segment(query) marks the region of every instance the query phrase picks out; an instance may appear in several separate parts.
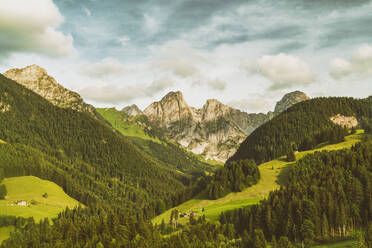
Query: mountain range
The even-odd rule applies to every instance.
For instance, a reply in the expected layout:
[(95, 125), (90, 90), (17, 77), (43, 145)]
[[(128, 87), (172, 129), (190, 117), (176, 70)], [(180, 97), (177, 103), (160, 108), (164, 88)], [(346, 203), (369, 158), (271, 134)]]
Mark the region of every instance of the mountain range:
[[(127, 106), (121, 110), (129, 116), (138, 116), (143, 115), (147, 117), (152, 126), (162, 130), (162, 136), (168, 139), (173, 140), (195, 154), (202, 154), (206, 159), (210, 159), (224, 162), (236, 152), (241, 142), (257, 128), (283, 111), (297, 103), (310, 99), (304, 92), (296, 91), (287, 94), (277, 103), (273, 112), (263, 113), (248, 113), (230, 107), (215, 99), (208, 99), (201, 109), (197, 109), (188, 105), (183, 96), (181, 91), (167, 93), (160, 101), (151, 103), (143, 112), (135, 105)], [(79, 94), (65, 88), (61, 85), (51, 76), (47, 74), (46, 70), (36, 65), (32, 65), (24, 68), (7, 70), (4, 75), (38, 94), (49, 101), (54, 105), (64, 108), (70, 108), (77, 111), (87, 113), (99, 120), (103, 119), (93, 106), (85, 103)]]
[(276, 104), (274, 112), (262, 113), (248, 113), (235, 109), (224, 104), (215, 99), (208, 99), (202, 108), (198, 109), (189, 106), (184, 99), (183, 95), (180, 91), (167, 93), (160, 101), (151, 103), (143, 112), (135, 105), (128, 106), (121, 110), (131, 116), (145, 115), (152, 123), (164, 128), (164, 135), (168, 138), (174, 140), (193, 153), (204, 155), (207, 159), (211, 159), (221, 161), (225, 161), (235, 153), (240, 143), (257, 128), (280, 113), (297, 103), (311, 99), (304, 93), (299, 91), (295, 91), (287, 94)]

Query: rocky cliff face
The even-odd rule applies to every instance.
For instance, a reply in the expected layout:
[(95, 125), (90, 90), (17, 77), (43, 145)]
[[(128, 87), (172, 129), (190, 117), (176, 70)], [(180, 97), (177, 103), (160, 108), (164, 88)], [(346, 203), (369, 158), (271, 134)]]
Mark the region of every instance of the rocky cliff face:
[(236, 150), (241, 142), (258, 127), (278, 114), (298, 102), (309, 99), (304, 93), (297, 91), (284, 96), (282, 100), (278, 102), (274, 112), (253, 114), (246, 113), (223, 104), (215, 99), (209, 99), (202, 108), (198, 109), (189, 106), (184, 99), (181, 92), (170, 92), (158, 102), (154, 102), (144, 110), (143, 114), (147, 116), (149, 120), (163, 127), (166, 131), (165, 136), (176, 141), (189, 150), (197, 154), (202, 154), (208, 159), (213, 159), (221, 161), (226, 161)]
[(279, 114), (297, 103), (311, 99), (306, 94), (300, 91), (293, 91), (295, 92), (288, 93), (276, 104), (274, 112), (275, 115)]
[(346, 128), (350, 129), (354, 127), (358, 126), (358, 120), (353, 116), (344, 116), (340, 114), (337, 114), (337, 115), (330, 117), (330, 120), (337, 125), (339, 125)]
[(133, 104), (133, 105), (125, 107), (121, 110), (123, 112), (130, 116), (135, 116), (143, 114), (143, 113), (139, 108), (137, 105)]
[(82, 112), (86, 112), (92, 114), (96, 118), (100, 118), (96, 112), (94, 107), (84, 102), (80, 95), (65, 88), (57, 83), (55, 79), (47, 74), (46, 70), (36, 65), (32, 65), (21, 69), (11, 69), (4, 73), (4, 77), (5, 76), (13, 80), (38, 94), (49, 101), (53, 104), (60, 107), (65, 108), (70, 108)]

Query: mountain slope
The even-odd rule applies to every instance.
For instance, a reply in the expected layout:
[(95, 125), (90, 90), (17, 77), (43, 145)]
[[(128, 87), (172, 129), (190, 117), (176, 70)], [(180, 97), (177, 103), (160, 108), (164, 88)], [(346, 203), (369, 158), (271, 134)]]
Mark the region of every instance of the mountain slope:
[(94, 107), (84, 102), (80, 95), (65, 88), (57, 83), (55, 79), (47, 74), (46, 70), (36, 65), (32, 65), (24, 68), (18, 69), (13, 69), (6, 71), (3, 75), (8, 78), (13, 80), (31, 90), (49, 101), (54, 105), (63, 108), (70, 108), (76, 110), (80, 112), (85, 112), (90, 114), (99, 119), (99, 115), (95, 111)]
[[(176, 209), (182, 212), (198, 211), (200, 213), (204, 207), (204, 211), (203, 214), (209, 219), (216, 222), (223, 211), (237, 209), (246, 206), (256, 204), (269, 195), (271, 191), (279, 190), (280, 186), (285, 184), (288, 171), (288, 167), (292, 166), (297, 162), (286, 162), (284, 155), (283, 157), (261, 164), (259, 167), (261, 178), (257, 184), (247, 188), (240, 192), (231, 193), (221, 198), (214, 200), (207, 199), (207, 192), (204, 192), (190, 200), (180, 205), (168, 210), (162, 214), (156, 217), (151, 221), (155, 224), (160, 224), (164, 218), (165, 221), (169, 220), (172, 210)], [(322, 151), (331, 151), (351, 148), (361, 141), (364, 135), (362, 130), (358, 130), (357, 134), (350, 135), (346, 137), (346, 141), (336, 144), (325, 144), (321, 147), (311, 150), (296, 153), (296, 159), (299, 160), (303, 158), (307, 155)], [(187, 218), (180, 220), (181, 224), (187, 223), (189, 220)]]
[[(100, 201), (125, 209), (130, 206), (142, 206), (162, 196), (168, 195), (178, 189), (184, 188), (184, 176), (164, 166), (157, 163), (149, 156), (141, 151), (128, 140), (117, 132), (87, 115), (68, 108), (61, 108), (54, 106), (40, 96), (0, 74), (0, 104), (7, 107), (0, 112), (0, 136), (7, 144), (1, 145), (0, 166), (6, 168), (5, 172), (6, 176), (22, 176), (26, 173), (30, 173), (45, 179), (51, 178), (71, 191), (76, 199), (87, 205), (96, 203)], [(77, 187), (71, 188), (66, 183), (69, 179)], [(43, 169), (43, 164), (51, 164)], [(69, 173), (73, 173), (71, 179)]]
[(358, 99), (339, 97), (332, 97), (330, 98), (317, 98), (296, 104), (257, 129), (241, 144), (238, 150), (229, 161), (244, 159), (253, 159), (258, 163), (272, 160), (285, 154), (291, 146), (301, 151), (302, 147), (311, 148), (324, 141), (328, 140), (328, 134), (337, 127), (337, 124), (333, 123), (331, 118), (338, 115), (342, 115), (348, 117), (354, 117), (359, 120), (372, 117), (372, 103), (371, 99)]
[(126, 136), (138, 147), (147, 154), (156, 159), (159, 163), (188, 175), (197, 175), (204, 174), (204, 171), (211, 172), (215, 169), (208, 164), (204, 162), (202, 162), (192, 153), (188, 152), (178, 145), (163, 139), (163, 137), (157, 137), (151, 134), (160, 132), (154, 132), (154, 126), (149, 122), (145, 116), (131, 116), (121, 111), (119, 111), (113, 108), (104, 109), (97, 109), (101, 116), (107, 120), (113, 127)]

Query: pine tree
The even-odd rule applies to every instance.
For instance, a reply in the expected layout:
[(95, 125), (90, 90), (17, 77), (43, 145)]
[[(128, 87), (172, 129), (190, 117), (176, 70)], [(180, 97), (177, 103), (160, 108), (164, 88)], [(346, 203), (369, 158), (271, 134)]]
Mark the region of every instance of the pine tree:
[(260, 229), (256, 229), (254, 230), (253, 243), (253, 247), (256, 248), (266, 248), (267, 244), (266, 243), (265, 237), (262, 230)]
[(296, 161), (296, 158), (294, 152), (292, 148), (289, 148), (287, 152), (286, 159), (289, 163), (290, 162)]

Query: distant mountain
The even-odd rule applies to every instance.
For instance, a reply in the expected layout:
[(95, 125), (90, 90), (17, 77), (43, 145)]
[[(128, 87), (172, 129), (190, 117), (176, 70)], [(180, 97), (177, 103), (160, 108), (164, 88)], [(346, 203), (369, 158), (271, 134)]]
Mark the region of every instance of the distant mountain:
[[(201, 109), (197, 109), (189, 106), (184, 99), (183, 94), (179, 91), (177, 92), (170, 92), (159, 101), (151, 104), (142, 112), (153, 124), (156, 124), (163, 128), (165, 137), (172, 139), (196, 154), (202, 154), (208, 159), (212, 159), (224, 161), (235, 153), (240, 143), (251, 133), (257, 128), (281, 112), (296, 103), (310, 99), (306, 94), (298, 91), (287, 94), (282, 100), (278, 102), (274, 112), (265, 113), (248, 113), (235, 109), (223, 104), (215, 99), (208, 99)], [(142, 113), (133, 105), (123, 109), (127, 114)]]
[(276, 104), (274, 112), (276, 114), (278, 114), (284, 111), (290, 107), (298, 103), (303, 101), (310, 100), (310, 97), (309, 97), (304, 93), (300, 91), (296, 91), (289, 93), (285, 94), (281, 100)]
[(85, 112), (93, 115), (97, 119), (101, 118), (96, 112), (94, 107), (84, 102), (80, 95), (77, 93), (69, 90), (60, 85), (55, 79), (47, 74), (46, 70), (36, 65), (32, 65), (24, 68), (18, 69), (11, 69), (4, 73), (4, 76), (15, 81), (36, 93), (46, 99), (54, 105), (59, 107), (66, 108), (70, 108), (74, 110), (81, 112)]
[(139, 115), (143, 113), (139, 108), (137, 105), (133, 104), (133, 105), (125, 107), (121, 110), (123, 112), (130, 116), (135, 116)]

